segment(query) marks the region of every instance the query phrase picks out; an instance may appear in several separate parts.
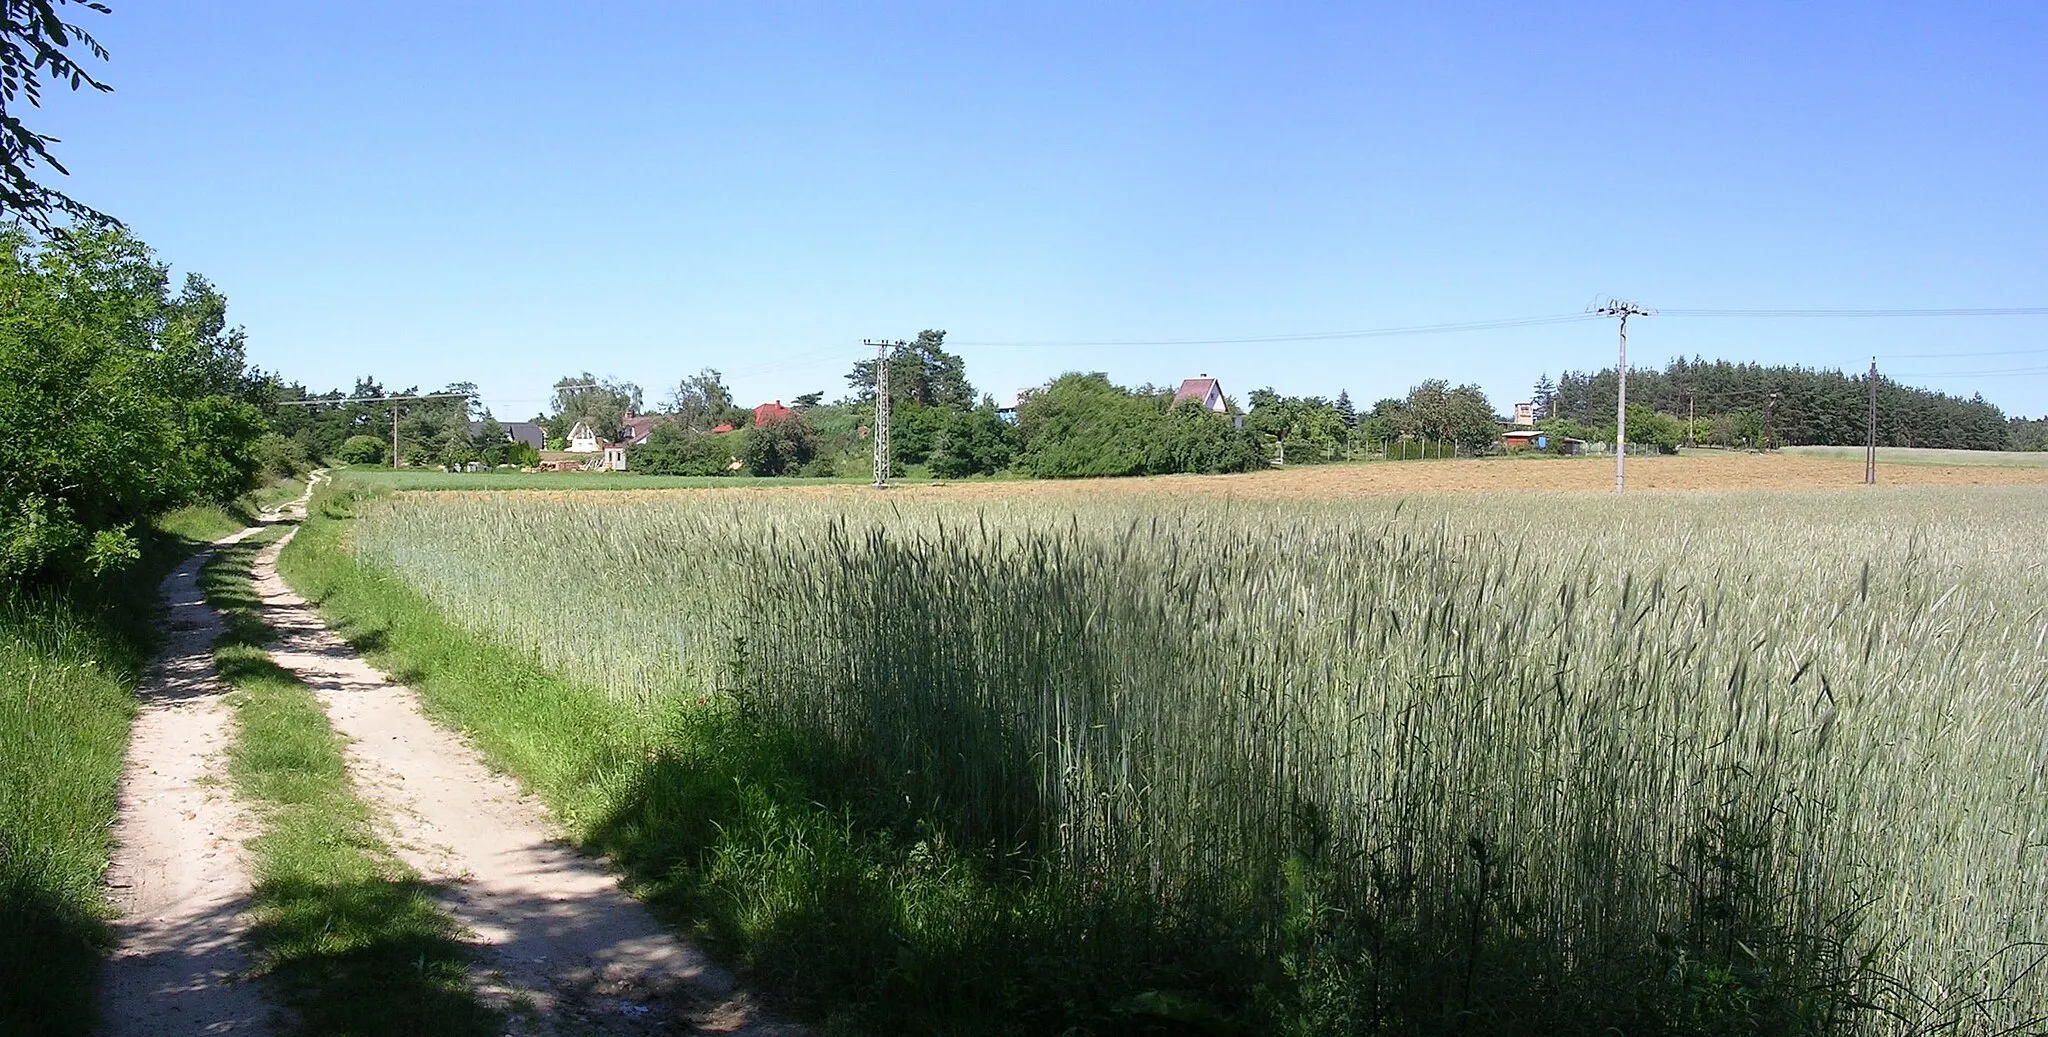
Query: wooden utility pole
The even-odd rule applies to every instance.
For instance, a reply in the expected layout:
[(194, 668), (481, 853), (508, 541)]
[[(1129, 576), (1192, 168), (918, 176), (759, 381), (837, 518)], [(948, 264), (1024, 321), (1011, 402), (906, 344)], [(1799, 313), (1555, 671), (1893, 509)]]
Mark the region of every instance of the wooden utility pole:
[(443, 399), (474, 399), (474, 393), (432, 393), (431, 394), (389, 395), (370, 397), (355, 397), (336, 399), (319, 398), (274, 401), (276, 406), (304, 406), (343, 405), (355, 403), (390, 402), (392, 415), (392, 468), (400, 467), (399, 448), (399, 412), (401, 402)]
[(1625, 491), (1626, 428), (1626, 383), (1627, 373), (1626, 350), (1626, 335), (1627, 321), (1630, 316), (1648, 316), (1654, 313), (1633, 303), (1611, 298), (1608, 304), (1595, 310), (1598, 314), (1619, 318), (1619, 347), (1617, 367), (1617, 426), (1615, 442), (1616, 459), (1615, 492), (1618, 496)]
[(1876, 485), (1877, 433), (1877, 403), (1878, 371), (1875, 357), (1872, 358), (1869, 374), (1869, 401), (1865, 483), (1869, 485)]
[(874, 433), (874, 472), (873, 487), (886, 488), (892, 467), (890, 436), (890, 412), (889, 365), (891, 348), (905, 346), (902, 341), (864, 340), (863, 344), (877, 348), (876, 387), (876, 417)]

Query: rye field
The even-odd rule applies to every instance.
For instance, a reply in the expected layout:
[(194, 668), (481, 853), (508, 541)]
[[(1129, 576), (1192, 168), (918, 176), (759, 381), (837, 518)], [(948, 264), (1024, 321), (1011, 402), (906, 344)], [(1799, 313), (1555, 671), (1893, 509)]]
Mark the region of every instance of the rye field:
[[(672, 865), (743, 966), (774, 971), (766, 946), (808, 925), (824, 934), (802, 983), (929, 1003), (913, 1023), (882, 1008), (872, 1029), (960, 1030), (979, 1008), (921, 989), (938, 983), (1026, 1020), (1019, 1032), (2019, 1034), (2048, 1027), (2048, 488), (2030, 486), (1802, 492), (1396, 495), (1185, 492), (1202, 479), (1134, 480), (1131, 493), (997, 485), (917, 491), (397, 494), (356, 499), (341, 550), (414, 591), (457, 628), (569, 681), (608, 715), (601, 799), (641, 805), (596, 823), (674, 842)], [(674, 750), (707, 714), (735, 732), (793, 747), (795, 795), (754, 810), (814, 810), (827, 821), (809, 837), (650, 833), (646, 808), (718, 761)], [(877, 860), (817, 894), (793, 893), (821, 854), (811, 840), (859, 843)], [(893, 914), (860, 930), (830, 900), (862, 896), (863, 882), (889, 885)], [(1496, 471), (1562, 471), (1538, 462), (1494, 462)]]

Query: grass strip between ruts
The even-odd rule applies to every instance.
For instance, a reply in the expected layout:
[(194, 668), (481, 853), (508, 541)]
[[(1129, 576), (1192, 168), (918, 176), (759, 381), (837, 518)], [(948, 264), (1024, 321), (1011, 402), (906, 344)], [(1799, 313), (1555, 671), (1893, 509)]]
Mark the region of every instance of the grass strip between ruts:
[(227, 758), (235, 790), (256, 810), (261, 834), (251, 842), (254, 872), (253, 917), (259, 969), (302, 1033), (318, 1035), (371, 1034), (489, 1035), (502, 1032), (500, 1017), (477, 1001), (467, 981), (472, 958), (454, 922), (435, 905), (429, 886), (393, 855), (374, 832), (371, 810), (351, 789), (342, 744), (312, 691), (273, 661), (265, 647), (275, 634), (263, 621), (249, 574), (254, 555), (277, 535), (267, 534), (221, 550), (201, 573), (206, 596), (227, 622), (214, 650), (218, 670), (234, 691), (237, 731)]

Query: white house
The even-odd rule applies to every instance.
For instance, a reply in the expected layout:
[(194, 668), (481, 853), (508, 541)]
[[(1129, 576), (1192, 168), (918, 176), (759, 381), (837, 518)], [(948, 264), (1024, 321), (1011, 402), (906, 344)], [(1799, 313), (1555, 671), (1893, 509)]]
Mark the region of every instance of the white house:
[(1527, 402), (1522, 402), (1514, 405), (1514, 411), (1512, 425), (1519, 427), (1526, 427), (1533, 426), (1535, 422), (1533, 414), (1533, 403)]
[(569, 453), (598, 453), (604, 445), (596, 435), (592, 427), (586, 421), (578, 421), (570, 431), (566, 448)]

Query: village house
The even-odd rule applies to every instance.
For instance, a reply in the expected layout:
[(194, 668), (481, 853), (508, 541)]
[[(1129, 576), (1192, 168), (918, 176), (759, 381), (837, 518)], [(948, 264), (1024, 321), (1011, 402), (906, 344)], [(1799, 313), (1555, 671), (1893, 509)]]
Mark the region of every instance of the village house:
[(570, 453), (587, 454), (599, 453), (602, 443), (592, 426), (586, 421), (577, 421), (567, 436), (566, 451)]
[(1204, 409), (1220, 414), (1227, 411), (1228, 405), (1219, 381), (1208, 376), (1204, 373), (1199, 378), (1185, 379), (1173, 399), (1174, 404), (1190, 399), (1197, 400)]
[[(529, 446), (537, 452), (546, 448), (546, 437), (545, 430), (535, 422), (516, 421), (500, 423), (507, 440)], [(475, 436), (482, 432), (485, 423), (473, 420), (469, 425), (470, 435)]]

